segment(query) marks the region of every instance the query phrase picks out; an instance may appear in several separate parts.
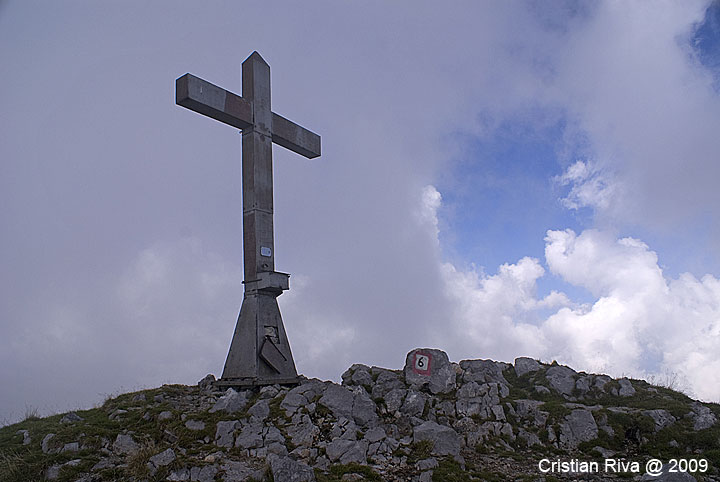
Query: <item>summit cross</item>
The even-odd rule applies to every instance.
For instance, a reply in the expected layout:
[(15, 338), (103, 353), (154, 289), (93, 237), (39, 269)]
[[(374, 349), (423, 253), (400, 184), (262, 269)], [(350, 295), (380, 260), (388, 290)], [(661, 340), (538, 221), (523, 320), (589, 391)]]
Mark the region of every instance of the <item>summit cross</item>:
[(272, 149), (273, 142), (309, 158), (320, 157), (320, 136), (271, 111), (270, 80), (270, 67), (257, 52), (253, 52), (242, 64), (242, 97), (188, 73), (176, 80), (176, 104), (240, 129), (242, 133), (243, 242), (244, 260), (244, 297), (221, 379), (216, 383), (220, 386), (253, 386), (279, 383), (291, 384), (299, 381), (293, 358), (276, 299), (285, 290), (289, 290), (289, 274), (275, 271), (274, 255)]

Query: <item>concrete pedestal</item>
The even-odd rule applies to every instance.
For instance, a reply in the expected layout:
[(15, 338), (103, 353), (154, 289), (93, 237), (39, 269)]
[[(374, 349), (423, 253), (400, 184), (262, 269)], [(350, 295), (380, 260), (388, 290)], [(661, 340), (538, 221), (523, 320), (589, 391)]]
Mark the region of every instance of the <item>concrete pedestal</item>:
[(256, 291), (245, 294), (244, 298), (221, 379), (216, 384), (223, 387), (236, 386), (254, 386), (276, 384), (293, 384), (299, 381), (291, 350), (285, 331), (277, 301), (277, 294), (264, 291)]

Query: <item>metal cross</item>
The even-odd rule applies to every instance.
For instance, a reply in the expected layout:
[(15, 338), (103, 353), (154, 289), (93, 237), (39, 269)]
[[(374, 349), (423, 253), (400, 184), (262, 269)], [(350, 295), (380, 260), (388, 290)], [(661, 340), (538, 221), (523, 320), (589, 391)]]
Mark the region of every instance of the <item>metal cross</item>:
[(242, 130), (243, 239), (244, 257), (244, 298), (222, 376), (218, 383), (222, 386), (249, 386), (280, 383), (294, 383), (299, 380), (276, 299), (285, 290), (289, 289), (289, 275), (275, 271), (274, 258), (272, 155), (272, 142), (276, 143), (308, 158), (320, 157), (320, 136), (271, 111), (269, 66), (256, 51), (242, 63), (242, 97), (189, 74), (176, 79), (176, 104)]

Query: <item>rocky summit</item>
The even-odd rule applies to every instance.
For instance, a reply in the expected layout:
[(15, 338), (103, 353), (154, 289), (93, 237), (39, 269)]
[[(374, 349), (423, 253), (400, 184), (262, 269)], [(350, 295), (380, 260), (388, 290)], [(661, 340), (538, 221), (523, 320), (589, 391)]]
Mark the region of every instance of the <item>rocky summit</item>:
[[(523, 356), (512, 364), (479, 359), (450, 362), (444, 351), (418, 348), (408, 353), (402, 371), (354, 364), (342, 376), (342, 384), (308, 378), (292, 388), (278, 385), (246, 390), (217, 390), (211, 374), (194, 386), (171, 385), (113, 397), (97, 408), (43, 418), (33, 417), (0, 430), (0, 481), (19, 481), (247, 481), (301, 482), (310, 481), (507, 481), (602, 480), (717, 481), (720, 464), (720, 405), (697, 402), (678, 392), (642, 381), (583, 373), (555, 363), (547, 364)], [(661, 465), (648, 465), (657, 458)]]

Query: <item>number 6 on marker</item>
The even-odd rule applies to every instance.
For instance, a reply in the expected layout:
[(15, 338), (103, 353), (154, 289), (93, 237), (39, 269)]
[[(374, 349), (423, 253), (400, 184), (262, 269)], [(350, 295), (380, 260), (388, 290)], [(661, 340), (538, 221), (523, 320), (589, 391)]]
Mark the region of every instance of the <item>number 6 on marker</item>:
[(414, 358), (414, 365), (413, 367), (415, 372), (419, 374), (428, 375), (430, 374), (430, 354), (415, 353)]

